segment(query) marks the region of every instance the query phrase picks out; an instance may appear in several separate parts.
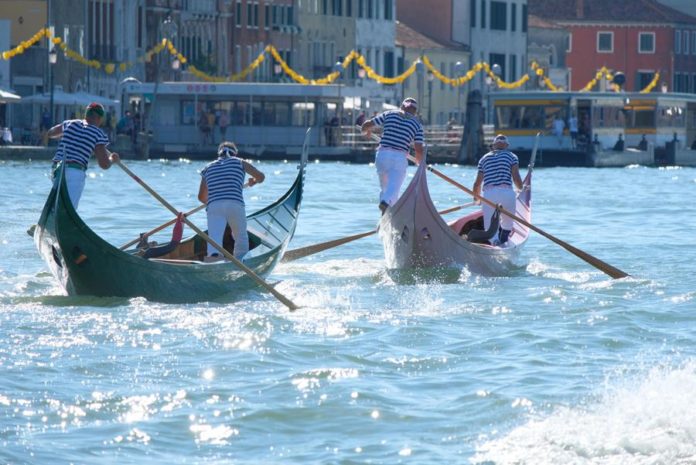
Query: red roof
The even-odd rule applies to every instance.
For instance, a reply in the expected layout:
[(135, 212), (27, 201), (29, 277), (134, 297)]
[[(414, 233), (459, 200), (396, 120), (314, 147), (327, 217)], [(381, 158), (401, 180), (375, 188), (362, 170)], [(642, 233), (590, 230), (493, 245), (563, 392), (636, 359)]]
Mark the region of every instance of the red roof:
[(659, 3), (655, 0), (528, 0), (529, 15), (535, 15), (543, 19), (570, 22), (583, 21), (591, 21), (619, 23), (681, 23), (696, 24), (696, 18)]
[(463, 45), (455, 43), (444, 44), (419, 32), (400, 21), (396, 21), (396, 44), (405, 47), (415, 49), (427, 49), (450, 48), (461, 48)]

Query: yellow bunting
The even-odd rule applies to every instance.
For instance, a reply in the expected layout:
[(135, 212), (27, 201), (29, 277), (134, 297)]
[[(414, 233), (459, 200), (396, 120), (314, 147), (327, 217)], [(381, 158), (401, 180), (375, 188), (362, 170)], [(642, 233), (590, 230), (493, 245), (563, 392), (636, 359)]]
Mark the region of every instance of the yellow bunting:
[[(261, 65), (269, 54), (289, 78), (298, 83), (308, 85), (324, 85), (334, 83), (353, 61), (364, 70), (368, 78), (384, 85), (394, 85), (402, 83), (416, 72), (419, 59), (433, 76), (445, 84), (456, 87), (467, 84), (479, 73), (484, 72), (499, 88), (510, 89), (519, 89), (530, 80), (530, 73), (513, 82), (506, 82), (492, 72), (490, 64), (485, 62), (478, 62), (462, 75), (455, 77), (447, 77), (435, 67), (426, 55), (414, 60), (402, 74), (392, 77), (381, 76), (369, 66), (364, 56), (353, 49), (338, 66), (341, 67), (320, 78), (312, 79), (304, 77), (291, 68), (273, 45), (268, 45), (248, 66), (239, 72), (226, 77), (214, 76), (200, 70), (191, 64), (187, 65), (188, 71), (199, 79), (210, 82), (231, 82), (244, 80)], [(112, 75), (118, 66), (119, 72), (125, 72), (136, 63), (150, 62), (154, 56), (165, 50), (183, 65), (188, 63), (188, 59), (180, 53), (169, 39), (164, 38), (133, 62), (103, 63), (97, 60), (88, 60), (81, 54), (69, 48), (62, 38), (51, 36), (50, 28), (41, 28), (30, 39), (23, 41), (17, 46), (0, 54), (3, 60), (9, 60), (23, 53), (44, 37), (59, 48), (66, 57), (84, 65)], [(612, 82), (614, 76), (609, 69), (603, 66), (595, 75), (580, 91), (585, 92), (591, 91), (602, 78)], [(561, 91), (546, 75), (543, 67), (534, 61), (530, 65), (531, 70), (545, 85), (551, 91)], [(656, 73), (652, 81), (639, 92), (644, 93), (651, 92), (659, 82), (660, 74)], [(611, 86), (614, 91), (620, 91), (620, 87), (613, 84)]]

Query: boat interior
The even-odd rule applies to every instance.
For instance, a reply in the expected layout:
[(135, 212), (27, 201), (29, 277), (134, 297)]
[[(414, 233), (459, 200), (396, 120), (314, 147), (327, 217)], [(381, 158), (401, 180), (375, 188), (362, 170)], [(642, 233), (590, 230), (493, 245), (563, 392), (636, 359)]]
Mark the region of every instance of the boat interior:
[[(161, 245), (154, 243), (150, 243), (142, 247), (138, 247), (136, 255), (149, 259), (160, 261), (175, 262), (203, 262), (207, 252), (207, 244), (205, 240), (197, 235), (184, 240), (172, 249), (168, 244)], [(223, 244), (224, 249), (232, 254), (234, 249), (234, 240), (231, 234), (231, 229), (227, 225), (223, 238)], [(249, 250), (256, 248), (263, 244), (262, 240), (255, 234), (249, 230)]]

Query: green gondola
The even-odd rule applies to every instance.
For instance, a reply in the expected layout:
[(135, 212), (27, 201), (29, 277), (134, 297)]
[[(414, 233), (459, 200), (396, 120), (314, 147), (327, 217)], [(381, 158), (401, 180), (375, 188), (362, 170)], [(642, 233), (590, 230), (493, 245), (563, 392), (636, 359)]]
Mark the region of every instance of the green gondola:
[[(139, 255), (139, 249), (122, 250), (104, 241), (87, 226), (72, 206), (63, 176), (59, 171), (59, 179), (49, 194), (33, 236), (39, 252), (68, 295), (80, 295), (129, 297), (143, 297), (153, 301), (177, 303), (232, 299), (236, 293), (254, 288), (257, 284), (232, 262), (203, 263), (207, 243), (197, 235), (183, 240), (174, 250), (157, 258), (146, 259)], [(308, 151), (306, 138), (297, 176), (292, 186), (279, 200), (247, 217), (250, 249), (243, 262), (261, 277), (269, 274), (282, 257), (295, 231), (303, 192), (304, 174)], [(227, 227), (223, 245), (227, 251), (233, 251), (233, 241)]]

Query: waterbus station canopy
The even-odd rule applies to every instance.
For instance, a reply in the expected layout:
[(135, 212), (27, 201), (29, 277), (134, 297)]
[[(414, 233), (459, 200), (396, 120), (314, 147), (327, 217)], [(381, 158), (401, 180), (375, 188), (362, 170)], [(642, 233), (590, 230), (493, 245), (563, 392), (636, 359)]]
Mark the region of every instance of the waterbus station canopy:
[[(94, 102), (99, 103), (107, 107), (114, 107), (118, 105), (118, 100), (112, 100), (108, 98), (83, 92), (72, 93), (68, 93), (61, 90), (56, 90), (53, 94), (53, 101), (54, 105), (87, 105)], [(42, 94), (36, 94), (22, 98), (21, 103), (49, 104), (51, 100), (51, 93), (44, 93)]]

